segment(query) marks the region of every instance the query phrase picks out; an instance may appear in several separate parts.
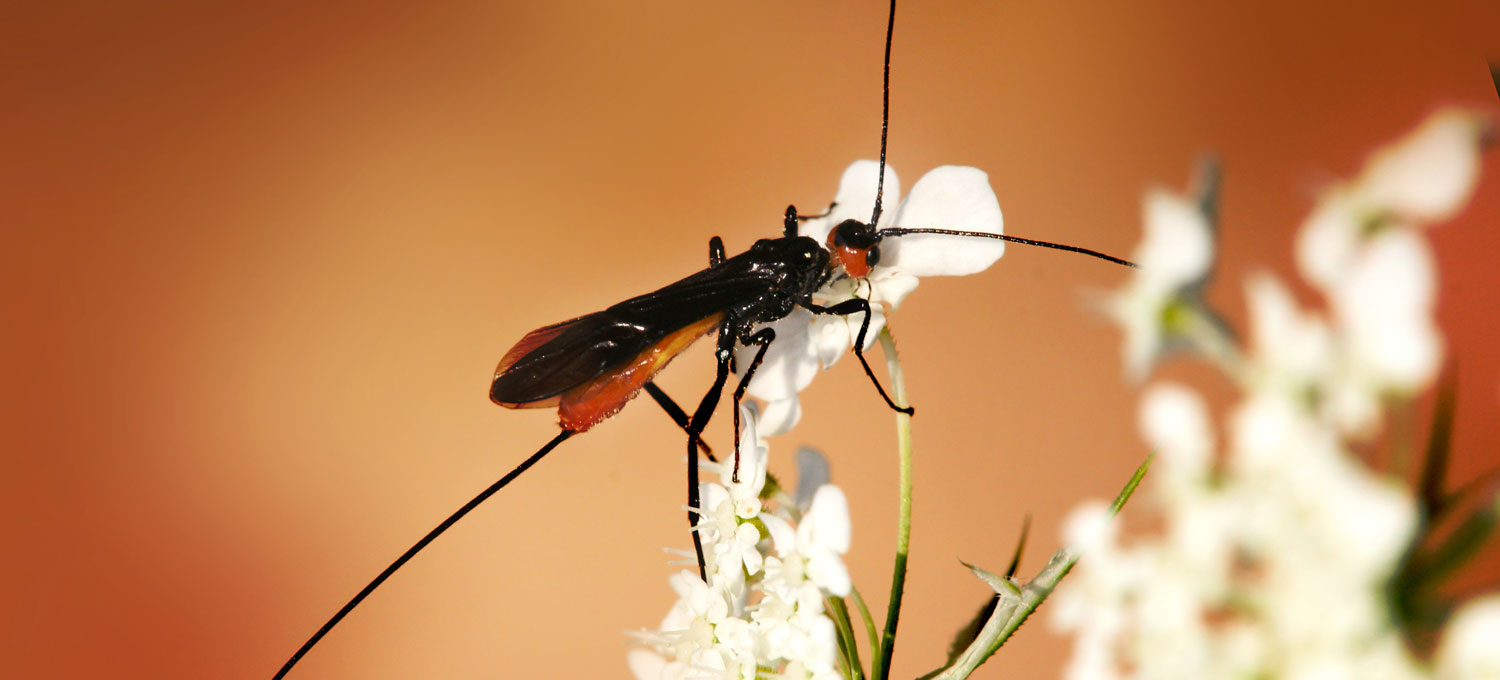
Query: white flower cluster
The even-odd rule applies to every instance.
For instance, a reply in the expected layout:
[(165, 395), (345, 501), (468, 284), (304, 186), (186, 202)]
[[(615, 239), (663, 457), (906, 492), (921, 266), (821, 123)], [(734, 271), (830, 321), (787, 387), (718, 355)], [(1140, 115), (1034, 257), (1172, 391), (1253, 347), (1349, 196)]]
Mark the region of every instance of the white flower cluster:
[(1198, 293), (1210, 270), (1212, 237), (1203, 206), (1161, 193), (1148, 197), (1141, 273), (1111, 307), (1127, 330), (1127, 359), (1132, 371), (1142, 374), (1166, 346), (1164, 338), (1185, 328), (1188, 343), (1219, 361), (1244, 392), (1227, 419), (1221, 453), (1207, 407), (1199, 395), (1180, 385), (1150, 386), (1141, 403), (1140, 427), (1158, 458), (1147, 484), (1161, 515), (1160, 534), (1125, 542), (1104, 504), (1082, 506), (1068, 520), (1065, 539), (1080, 556), (1079, 569), (1059, 593), (1053, 622), (1077, 636), (1066, 677), (1081, 680), (1124, 678), (1500, 678), (1500, 595), (1471, 602), (1454, 617), (1432, 662), (1410, 653), (1393, 618), (1387, 588), (1419, 525), (1416, 501), (1402, 482), (1371, 470), (1350, 452), (1350, 443), (1377, 430), (1383, 402), (1416, 394), (1432, 382), (1441, 361), (1441, 338), (1432, 319), (1435, 267), (1421, 228), (1454, 215), (1465, 203), (1476, 182), (1484, 121), (1466, 112), (1439, 112), (1408, 137), (1372, 156), (1358, 179), (1328, 190), (1304, 226), (1296, 247), (1300, 271), (1328, 300), (1327, 316), (1300, 308), (1287, 288), (1267, 274), (1248, 282), (1249, 346), (1241, 350), (1210, 325), (1181, 321), (1209, 316)]
[(850, 523), (847, 502), (841, 489), (826, 482), (826, 467), (817, 454), (802, 454), (801, 485), (795, 499), (782, 492), (766, 493), (768, 447), (759, 436), (755, 411), (746, 407), (741, 442), (740, 483), (733, 483), (729, 462), (717, 464), (723, 483), (702, 483), (699, 532), (706, 560), (707, 584), (693, 571), (683, 570), (669, 579), (679, 598), (657, 630), (641, 633), (640, 639), (652, 647), (632, 649), (627, 660), (638, 680), (693, 678), (753, 679), (768, 676), (792, 679), (841, 677), (835, 667), (839, 652), (835, 626), (824, 610), (824, 595), (847, 596), (851, 581), (840, 556), (850, 548)]

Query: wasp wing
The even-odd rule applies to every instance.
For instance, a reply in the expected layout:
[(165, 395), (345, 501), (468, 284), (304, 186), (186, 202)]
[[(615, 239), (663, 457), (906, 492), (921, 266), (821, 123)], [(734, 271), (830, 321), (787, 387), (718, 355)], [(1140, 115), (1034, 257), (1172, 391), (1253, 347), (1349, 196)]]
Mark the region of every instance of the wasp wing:
[(753, 301), (765, 293), (767, 274), (754, 269), (722, 266), (707, 269), (653, 292), (621, 302), (605, 310), (538, 329), (527, 334), (501, 359), (490, 388), (491, 400), (503, 406), (525, 408), (554, 406), (562, 393), (591, 382), (628, 363), (669, 336)]

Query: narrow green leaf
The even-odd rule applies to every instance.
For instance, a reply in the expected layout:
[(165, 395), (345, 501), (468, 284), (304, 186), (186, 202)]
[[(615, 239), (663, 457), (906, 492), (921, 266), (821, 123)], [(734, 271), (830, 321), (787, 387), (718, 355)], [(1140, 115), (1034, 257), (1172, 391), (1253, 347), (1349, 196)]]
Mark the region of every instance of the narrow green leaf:
[(1005, 573), (1006, 578), (1013, 578), (1017, 571), (1021, 561), (1031, 525), (1031, 515), (1028, 513), (1024, 518), (1020, 536), (1011, 561)]
[(1438, 582), (1468, 562), (1479, 550), (1493, 533), (1500, 518), (1500, 497), (1477, 509), (1442, 542), (1428, 553), (1420, 563), (1419, 580), (1429, 582)]
[(1456, 409), (1456, 370), (1451, 370), (1443, 378), (1438, 388), (1431, 429), (1429, 433), (1421, 474), (1418, 485), (1419, 498), (1425, 518), (1435, 518), (1444, 511), (1447, 498), (1445, 488), (1451, 445), (1453, 422)]
[(843, 660), (847, 666), (848, 672), (847, 677), (857, 680), (862, 680), (864, 676), (857, 644), (855, 640), (846, 604), (842, 598), (830, 596), (826, 599), (828, 607), (836, 626), (840, 644), (844, 651)]
[(1132, 495), (1146, 474), (1154, 458), (1154, 454), (1149, 454), (1117, 496), (1111, 506), (1111, 514), (1118, 514)]
[(872, 670), (875, 664), (875, 659), (878, 654), (879, 646), (879, 640), (874, 621), (869, 609), (857, 588), (851, 585), (851, 595), (854, 601), (863, 621), (872, 658)]

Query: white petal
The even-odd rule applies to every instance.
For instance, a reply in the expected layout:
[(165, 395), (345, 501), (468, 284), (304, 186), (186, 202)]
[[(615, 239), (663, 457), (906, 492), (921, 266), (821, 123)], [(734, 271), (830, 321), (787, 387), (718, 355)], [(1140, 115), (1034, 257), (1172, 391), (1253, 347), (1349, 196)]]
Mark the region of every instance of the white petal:
[(920, 284), (917, 276), (893, 267), (875, 267), (867, 279), (869, 286), (869, 300), (874, 304), (885, 303), (892, 309), (896, 308)]
[(835, 552), (826, 548), (815, 548), (808, 551), (810, 553), (807, 564), (807, 577), (820, 588), (836, 596), (843, 596), (849, 594), (852, 584), (851, 578), (846, 567)]
[(1500, 678), (1500, 615), (1500, 595), (1490, 595), (1468, 602), (1454, 614), (1447, 624), (1437, 656), (1437, 677), (1443, 680), (1457, 680), (1461, 678)]
[(1276, 279), (1264, 272), (1252, 276), (1246, 284), (1247, 302), (1252, 337), (1251, 342), (1257, 361), (1273, 380), (1290, 389), (1298, 389), (1326, 374), (1332, 362), (1332, 346), (1328, 329), (1320, 320), (1303, 314), (1298, 308), (1290, 292)]
[(1324, 194), (1296, 237), (1295, 254), (1299, 270), (1306, 279), (1326, 290), (1332, 287), (1349, 267), (1360, 245), (1360, 217), (1358, 207), (1344, 189), (1335, 189)]
[(768, 514), (762, 514), (761, 520), (771, 538), (775, 552), (779, 555), (784, 556), (795, 550), (796, 545), (796, 529), (792, 527), (790, 523), (780, 517)]
[[(818, 371), (818, 358), (808, 336), (813, 315), (805, 309), (797, 308), (791, 314), (769, 325), (776, 333), (775, 339), (770, 345), (748, 388), (750, 394), (763, 400), (772, 401), (793, 397), (809, 384)], [(759, 346), (742, 346), (736, 348), (736, 365), (741, 371), (748, 367)]]
[(1122, 350), (1127, 374), (1133, 381), (1144, 379), (1162, 351), (1165, 340), (1162, 319), (1170, 291), (1163, 290), (1147, 281), (1143, 273), (1138, 272), (1125, 288), (1109, 298), (1105, 304), (1105, 312), (1120, 324), (1125, 335)]
[(1098, 500), (1089, 500), (1079, 505), (1065, 518), (1063, 527), (1064, 545), (1084, 558), (1106, 554), (1115, 545), (1116, 525), (1108, 504)]
[(786, 433), (800, 421), (802, 410), (800, 404), (800, 400), (796, 395), (786, 398), (766, 402), (759, 424), (760, 432), (767, 436), (772, 436)]
[(652, 651), (640, 648), (632, 648), (627, 653), (627, 664), (633, 676), (638, 680), (663, 680), (677, 676), (668, 674), (668, 661), (664, 658)]
[(813, 671), (825, 671), (832, 670), (838, 653), (838, 649), (835, 626), (827, 616), (821, 616), (811, 622), (808, 632), (808, 645), (801, 660)]
[(815, 492), (812, 502), (798, 531), (814, 544), (826, 547), (840, 554), (848, 552), (850, 544), (851, 528), (847, 500), (840, 488), (831, 484), (825, 484)]
[[(804, 221), (799, 230), (800, 235), (812, 237), (821, 244), (825, 244), (830, 231), (845, 219), (853, 219), (866, 223), (872, 216), (879, 175), (879, 162), (870, 160), (859, 160), (851, 164), (844, 172), (835, 199), (836, 204), (826, 219)], [(885, 211), (897, 203), (899, 196), (899, 181), (894, 170), (888, 164), (885, 169), (885, 181), (882, 201)]]
[(810, 341), (817, 356), (817, 360), (824, 370), (832, 368), (852, 347), (857, 327), (852, 329), (843, 316), (819, 315), (813, 319), (810, 334)]
[[(889, 226), (909, 228), (933, 228), (1001, 234), (1003, 225), (1001, 209), (985, 173), (975, 168), (959, 166), (942, 166), (929, 172), (918, 181), (891, 217)], [(984, 270), (1001, 257), (1005, 245), (1003, 241), (970, 237), (915, 234), (890, 238), (881, 243), (882, 263), (916, 276), (951, 275), (968, 275)]]
[(1372, 240), (1332, 296), (1335, 312), (1358, 360), (1382, 382), (1392, 387), (1406, 391), (1416, 390), (1431, 380), (1438, 369), (1441, 357), (1441, 337), (1431, 321), (1435, 282), (1432, 256), (1425, 242), (1411, 231), (1395, 230), (1381, 233)]
[(1149, 278), (1164, 288), (1175, 288), (1187, 285), (1204, 277), (1212, 261), (1213, 249), (1212, 235), (1205, 218), (1194, 203), (1178, 195), (1160, 189), (1148, 191), (1144, 206), (1145, 239), (1136, 252), (1136, 262), (1141, 266), (1141, 276)]
[(1162, 383), (1151, 386), (1142, 399), (1140, 427), (1148, 444), (1161, 453), (1171, 476), (1181, 476), (1190, 480), (1200, 479), (1207, 474), (1213, 441), (1213, 436), (1204, 402), (1197, 394), (1179, 385)]
[(722, 483), (728, 488), (737, 506), (743, 506), (745, 502), (757, 498), (764, 485), (768, 466), (768, 446), (758, 435), (757, 428), (758, 415), (752, 405), (746, 404), (741, 406), (741, 433), (739, 447), (740, 454), (739, 469), (739, 483), (733, 483), (733, 462), (722, 466)]
[(1419, 128), (1397, 143), (1378, 152), (1371, 159), (1356, 187), (1364, 201), (1406, 218), (1424, 221), (1438, 221), (1450, 217), (1466, 203), (1476, 184), (1480, 162), (1480, 141), (1484, 131), (1483, 119), (1472, 113), (1450, 109), (1431, 116)]

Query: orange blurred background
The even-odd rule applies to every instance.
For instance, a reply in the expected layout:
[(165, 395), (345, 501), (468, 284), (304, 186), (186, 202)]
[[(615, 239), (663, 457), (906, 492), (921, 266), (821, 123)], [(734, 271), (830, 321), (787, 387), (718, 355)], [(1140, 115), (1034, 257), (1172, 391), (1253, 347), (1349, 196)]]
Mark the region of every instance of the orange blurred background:
[[(484, 397), (494, 362), (524, 332), (646, 291), (705, 266), (708, 237), (721, 234), (732, 252), (778, 232), (786, 203), (821, 209), (847, 163), (877, 153), (884, 4), (879, 2), (703, 2), (37, 3), (0, 21), (0, 202), (5, 213), (5, 468), (0, 477), (5, 532), (0, 649), (13, 677), (268, 677), (323, 620), (413, 540), (556, 433), (550, 411), (505, 412)], [(1240, 321), (1243, 275), (1261, 267), (1291, 277), (1290, 238), (1321, 185), (1356, 171), (1365, 152), (1411, 128), (1437, 105), (1455, 103), (1500, 112), (1485, 61), (1500, 56), (1500, 4), (1246, 3), (1230, 10), (1190, 2), (905, 3), (896, 18), (889, 158), (907, 186), (936, 164), (971, 164), (989, 172), (1011, 233), (1129, 254), (1139, 235), (1139, 196), (1152, 183), (1181, 188), (1201, 151), (1216, 150), (1225, 165), (1221, 275), (1212, 301)], [(1118, 333), (1086, 307), (1089, 293), (1122, 282), (1125, 271), (1085, 258), (1014, 246), (993, 270), (970, 278), (928, 280), (893, 317), (918, 418), (913, 558), (895, 670), (906, 678), (939, 665), (946, 642), (988, 592), (956, 560), (1003, 567), (1024, 514), (1036, 519), (1026, 574), (1057, 546), (1059, 519), (1081, 499), (1112, 496), (1145, 453), (1134, 428), (1136, 388), (1121, 378)], [(687, 548), (681, 434), (649, 403), (576, 438), (450, 532), (384, 586), (302, 662), (294, 678), (625, 677), (625, 630), (656, 626), (672, 601), (664, 546)], [(1460, 372), (1457, 479), (1496, 464), (1499, 441), (1500, 158), (1493, 154), (1470, 210), (1433, 233), (1443, 276), (1441, 319)], [(771, 442), (773, 470), (790, 477), (797, 445), (824, 449), (856, 515), (851, 571), (873, 607), (883, 610), (893, 543), (895, 472), (892, 419), (851, 359), (813, 383), (800, 428)], [(1046, 611), (991, 663), (1021, 677), (1055, 676), (1067, 643), (1045, 631)], [(712, 377), (708, 343), (700, 343), (662, 376), (664, 389), (693, 403)], [(1225, 384), (1191, 361), (1165, 370), (1224, 398)], [(709, 441), (727, 448), (727, 417), (718, 418)]]

